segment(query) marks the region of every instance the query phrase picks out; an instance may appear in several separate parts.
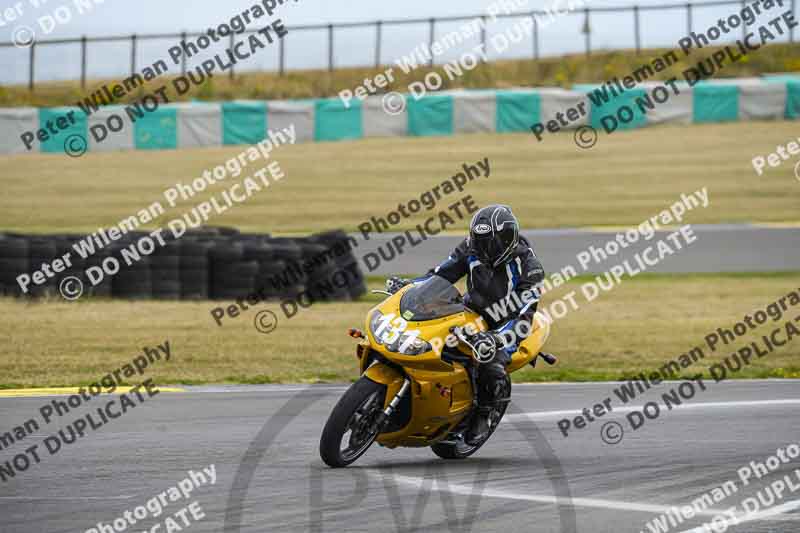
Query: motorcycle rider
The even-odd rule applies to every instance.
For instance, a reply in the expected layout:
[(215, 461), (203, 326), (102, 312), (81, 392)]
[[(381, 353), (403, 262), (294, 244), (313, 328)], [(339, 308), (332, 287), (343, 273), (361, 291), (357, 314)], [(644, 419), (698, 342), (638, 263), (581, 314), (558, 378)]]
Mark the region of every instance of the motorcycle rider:
[[(478, 366), (478, 408), (470, 428), (465, 436), (465, 442), (470, 445), (482, 441), (489, 432), (489, 416), (493, 407), (508, 396), (506, 366), (525, 335), (531, 331), (533, 317), (537, 308), (540, 285), (544, 278), (544, 270), (528, 241), (519, 234), (519, 222), (509, 207), (504, 205), (490, 205), (477, 211), (470, 222), (469, 236), (459, 244), (446, 260), (428, 272), (426, 276), (412, 280), (391, 277), (386, 282), (387, 290), (393, 293), (410, 283), (423, 280), (435, 274), (453, 283), (467, 275), (467, 291), (464, 298), (465, 305), (480, 315), (487, 323), (489, 330), (475, 335), (475, 343), (488, 343), (495, 351), (494, 359)], [(525, 321), (529, 327), (519, 327), (520, 321)], [(507, 343), (507, 339), (514, 339), (514, 343)], [(486, 311), (494, 306), (492, 314)], [(514, 335), (503, 334), (513, 331)]]

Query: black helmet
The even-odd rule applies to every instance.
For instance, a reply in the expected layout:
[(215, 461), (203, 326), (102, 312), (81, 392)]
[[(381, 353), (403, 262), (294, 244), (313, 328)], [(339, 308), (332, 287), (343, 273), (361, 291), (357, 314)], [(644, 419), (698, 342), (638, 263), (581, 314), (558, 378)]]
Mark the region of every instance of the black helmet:
[(514, 252), (519, 241), (519, 225), (509, 206), (502, 205), (491, 205), (481, 209), (473, 216), (470, 226), (469, 243), (481, 262), (495, 267), (509, 260)]

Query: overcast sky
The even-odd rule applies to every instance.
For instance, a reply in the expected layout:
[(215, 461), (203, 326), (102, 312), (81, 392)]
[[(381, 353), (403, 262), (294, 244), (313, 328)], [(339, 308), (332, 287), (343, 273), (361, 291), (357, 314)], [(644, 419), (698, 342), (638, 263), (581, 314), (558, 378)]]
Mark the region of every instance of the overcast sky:
[[(80, 15), (73, 0), (0, 0), (3, 8), (21, 3), (22, 16), (9, 22), (1, 10), (0, 41), (11, 41), (13, 31), (22, 25), (32, 28), (40, 39), (128, 34), (165, 33), (199, 30), (217, 25), (254, 4), (256, 0), (196, 1), (178, 0), (105, 0), (95, 5), (91, 11)], [(349, 0), (345, 2), (324, 2), (320, 0), (299, 0), (277, 8), (274, 18), (281, 18), (286, 26), (462, 15), (484, 14), (491, 3), (486, 0), (407, 0), (400, 2), (373, 0)], [(642, 46), (673, 46), (686, 32), (686, 15), (684, 9), (641, 12)], [(540, 54), (549, 56), (584, 51), (583, 13), (560, 18), (540, 32)], [(286, 37), (286, 63), (288, 68), (319, 68), (327, 65), (327, 34), (323, 31), (291, 31)], [(40, 46), (36, 47), (36, 79), (79, 79), (80, 44)], [(370, 65), (374, 63), (375, 28), (343, 29), (335, 31), (334, 59), (337, 66)], [(594, 48), (633, 48), (633, 15), (626, 13), (593, 13), (591, 17), (591, 41)], [(89, 44), (88, 77), (114, 77), (128, 73), (130, 66), (130, 42)], [(427, 24), (383, 27), (381, 63), (388, 64), (428, 39)], [(26, 83), (28, 74), (28, 50), (0, 47), (0, 84)], [(173, 40), (139, 42), (137, 57), (137, 69), (164, 57)], [(703, 31), (719, 17), (735, 11), (736, 2), (729, 7), (707, 7), (694, 9), (694, 29)], [(277, 70), (278, 46), (271, 46), (249, 59), (242, 70)], [(533, 40), (529, 37), (499, 54), (490, 48), (490, 57), (524, 58), (533, 56)], [(553, 0), (506, 0), (524, 12), (550, 5)], [(625, 6), (634, 3), (629, 0), (583, 0), (590, 7)], [(70, 20), (52, 28), (47, 22), (57, 9), (71, 12)], [(499, 21), (490, 25), (489, 35), (504, 31), (513, 21)], [(459, 22), (437, 25), (438, 36), (458, 28)], [(440, 58), (444, 62), (458, 57), (463, 50), (451, 50)], [(666, 0), (638, 0), (638, 5), (659, 4)], [(560, 0), (562, 10), (569, 2), (578, 3), (582, 0)], [(33, 3), (47, 1), (36, 9)]]

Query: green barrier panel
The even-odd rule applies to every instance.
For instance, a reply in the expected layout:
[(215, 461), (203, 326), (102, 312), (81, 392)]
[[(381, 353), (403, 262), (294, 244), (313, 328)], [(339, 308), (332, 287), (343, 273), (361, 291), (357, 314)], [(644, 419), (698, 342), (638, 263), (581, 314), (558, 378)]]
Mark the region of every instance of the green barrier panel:
[(134, 140), (135, 148), (145, 150), (173, 149), (177, 148), (177, 110), (160, 107), (151, 112), (144, 111), (144, 115), (141, 117), (135, 113), (132, 114), (135, 119), (134, 128)]
[(785, 117), (791, 119), (795, 119), (800, 118), (800, 80), (796, 81), (788, 81), (787, 84), (786, 106)]
[(223, 145), (230, 145), (255, 144), (266, 138), (267, 124), (267, 102), (224, 102), (222, 106), (222, 119)]
[[(647, 93), (645, 89), (639, 88), (629, 89), (615, 96), (607, 86), (604, 94), (599, 86), (575, 85), (574, 90), (584, 91), (588, 94), (592, 94), (600, 105), (596, 105), (592, 98), (589, 99), (590, 111), (590, 124), (594, 129), (608, 128), (608, 131), (624, 130), (637, 128), (647, 125), (646, 113), (648, 109), (645, 103), (637, 104), (637, 99), (644, 101)], [(600, 96), (606, 94), (606, 98)]]
[(361, 101), (351, 101), (348, 108), (339, 98), (331, 99), (317, 100), (315, 104), (315, 141), (333, 141), (351, 139), (359, 139), (363, 137), (362, 113)]
[(693, 122), (700, 123), (734, 121), (738, 120), (739, 114), (739, 87), (727, 85), (714, 85), (701, 82), (693, 87)]
[(511, 132), (529, 132), (532, 125), (539, 122), (541, 111), (540, 107), (541, 99), (538, 93), (510, 92), (497, 92), (496, 97), (496, 132), (500, 133)]
[[(40, 151), (50, 153), (65, 152), (65, 144), (71, 135), (80, 135), (83, 139), (72, 139), (76, 147), (83, 143), (87, 145), (89, 140), (86, 114), (78, 108), (66, 107), (44, 108), (38, 110), (39, 120), (39, 128), (48, 129), (49, 139), (40, 142)], [(59, 132), (54, 135), (49, 129), (47, 123), (49, 120), (53, 128)], [(72, 112), (71, 119), (67, 113)], [(37, 135), (38, 140), (38, 132), (33, 133)]]
[(415, 99), (411, 96), (407, 95), (408, 134), (412, 136), (430, 136), (453, 135), (453, 102), (452, 97), (443, 95), (425, 96), (419, 99)]

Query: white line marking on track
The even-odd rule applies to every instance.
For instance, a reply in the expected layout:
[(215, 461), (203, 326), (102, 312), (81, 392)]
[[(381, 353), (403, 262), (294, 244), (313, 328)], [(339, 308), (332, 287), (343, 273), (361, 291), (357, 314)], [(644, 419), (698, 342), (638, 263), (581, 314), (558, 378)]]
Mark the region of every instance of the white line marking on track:
[(46, 497), (37, 497), (15, 496), (0, 496), (0, 500), (23, 501), (62, 501), (85, 500), (95, 500), (99, 501), (116, 500), (128, 500), (135, 497), (132, 495), (125, 495), (121, 496), (100, 496), (94, 497), (90, 496), (58, 497), (60, 496)]
[[(568, 501), (549, 495), (539, 495), (492, 489), (485, 489), (480, 493), (486, 497), (529, 501), (548, 504), (555, 504), (638, 512), (660, 515), (675, 509), (676, 505), (668, 505), (577, 497), (573, 497)], [(780, 400), (712, 402), (689, 404), (683, 404), (673, 409), (684, 410), (711, 408), (762, 407), (800, 404), (800, 399), (784, 399)], [(800, 507), (800, 501), (793, 501), (763, 512), (750, 514), (739, 514), (730, 519), (732, 525), (737, 519), (740, 523), (758, 520), (783, 521), (800, 519), (800, 515), (796, 516), (778, 516)], [(447, 483), (440, 487), (437, 480), (426, 481), (426, 479), (397, 475), (392, 478), (401, 484), (418, 488), (429, 485), (431, 490), (445, 491), (460, 495), (470, 496), (475, 492), (473, 488), (463, 485)], [(576, 414), (580, 414), (582, 410), (568, 410), (531, 412), (509, 415), (503, 418), (503, 422), (530, 419), (545, 419)], [(722, 510), (708, 509), (703, 511), (696, 509), (695, 514), (699, 516), (714, 517), (722, 515)], [(626, 406), (615, 408), (612, 412), (626, 412), (641, 410), (643, 406)], [(696, 528), (685, 533), (700, 533), (703, 528)], [(379, 473), (369, 472), (373, 477), (379, 477)]]
[[(667, 512), (672, 506), (653, 504), (579, 497), (574, 497), (569, 500), (550, 495), (539, 495), (492, 489), (484, 489), (479, 493), (483, 496), (493, 498), (528, 501), (549, 504), (573, 505), (577, 507), (586, 507), (632, 511), (647, 513), (659, 514)], [(407, 486), (419, 488), (430, 485), (430, 490), (445, 491), (460, 495), (469, 496), (475, 494), (475, 489), (464, 485), (448, 483), (440, 487), (437, 480), (431, 480), (427, 484), (425, 479), (399, 475), (393, 475), (394, 480)], [(717, 516), (721, 511), (706, 510), (699, 513), (709, 516)], [(377, 474), (371, 472), (372, 475), (377, 476)]]
[[(578, 382), (564, 381), (530, 382), (514, 383), (514, 387), (525, 386), (557, 385), (572, 386), (614, 385), (616, 386), (627, 382), (624, 380), (608, 381), (580, 381)], [(721, 382), (716, 385), (744, 385), (756, 383), (787, 383), (798, 384), (798, 379), (794, 378), (763, 378), (759, 379), (732, 379)], [(660, 383), (674, 383), (678, 384), (683, 383), (687, 380), (675, 379), (664, 380)]]
[[(672, 410), (693, 410), (708, 408), (760, 407), (787, 405), (796, 405), (800, 404), (800, 399), (784, 399), (780, 400), (744, 401), (716, 402), (711, 402), (675, 405)], [(577, 409), (570, 410), (548, 411), (529, 412), (508, 415), (503, 418), (503, 421), (516, 421), (528, 419), (546, 419), (572, 415), (581, 414), (583, 410)], [(635, 411), (641, 411), (644, 406), (639, 405), (635, 406), (630, 406), (614, 407), (609, 413), (625, 413)]]
[(341, 386), (321, 387), (317, 386), (303, 387), (260, 388), (256, 386), (244, 388), (233, 388), (229, 389), (223, 388), (216, 388), (200, 390), (196, 390), (189, 388), (185, 388), (185, 390), (180, 396), (185, 396), (188, 394), (228, 394), (232, 393), (236, 394), (245, 393), (285, 393), (307, 391), (311, 392), (320, 391), (337, 391), (344, 392), (349, 385), (343, 385)]
[[(728, 518), (714, 523), (714, 529), (708, 529), (702, 526), (680, 532), (683, 533), (704, 533), (710, 530), (724, 530), (728, 527), (753, 521), (774, 519), (783, 521), (787, 518), (777, 516), (800, 508), (800, 500), (794, 500), (760, 512), (738, 515), (734, 518)], [(800, 519), (800, 515), (793, 517), (788, 517), (792, 520), (796, 520)]]
[[(493, 489), (484, 489), (479, 493), (483, 497), (528, 501), (549, 504), (639, 512), (660, 515), (674, 510), (678, 506), (600, 499), (595, 498), (573, 497), (569, 499), (548, 495), (538, 495)], [(471, 496), (476, 493), (475, 488), (446, 482), (440, 487), (438, 480), (427, 480), (420, 478), (397, 475), (391, 477), (398, 483), (419, 489), (426, 487), (430, 490), (444, 491), (463, 496)], [(740, 522), (760, 520), (772, 520), (785, 521), (786, 517), (779, 517), (779, 515), (800, 507), (800, 501), (795, 501), (777, 507), (769, 511), (747, 515), (737, 515), (736, 517)], [(695, 515), (714, 517), (724, 514), (722, 510), (708, 509), (704, 510), (695, 510)], [(382, 475), (372, 471), (368, 471), (369, 476), (382, 477)], [(696, 528), (687, 533), (700, 533), (702, 528)]]

